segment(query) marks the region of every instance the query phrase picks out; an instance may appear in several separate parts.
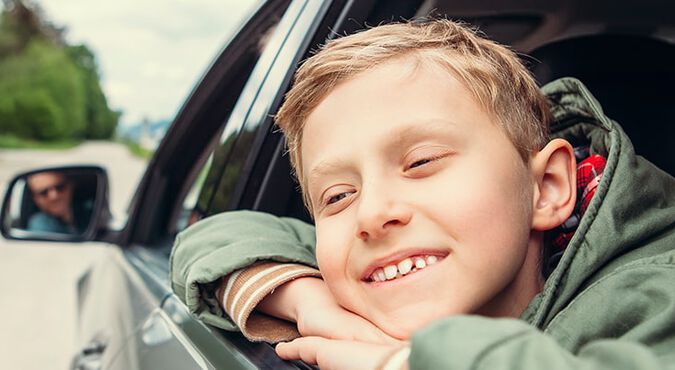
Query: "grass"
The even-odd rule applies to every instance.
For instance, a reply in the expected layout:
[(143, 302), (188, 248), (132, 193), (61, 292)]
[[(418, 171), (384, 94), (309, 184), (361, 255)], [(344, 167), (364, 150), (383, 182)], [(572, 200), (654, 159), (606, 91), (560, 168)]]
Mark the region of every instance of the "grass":
[(0, 134), (0, 149), (35, 149), (58, 150), (69, 149), (75, 147), (82, 142), (77, 140), (48, 141), (39, 141), (28, 139), (20, 138), (13, 135), (4, 134)]
[(147, 159), (151, 158), (154, 153), (154, 151), (146, 149), (141, 146), (137, 143), (129, 140), (123, 140), (125, 139), (119, 141), (123, 144), (126, 145), (130, 152), (135, 156), (140, 158)]
[[(31, 140), (17, 137), (13, 135), (4, 134), (0, 134), (0, 149), (30, 149), (53, 150), (61, 150), (73, 148), (82, 143), (82, 141), (74, 140), (66, 140), (50, 142)], [(137, 143), (127, 140), (119, 140), (120, 143), (126, 146), (133, 155), (143, 159), (147, 159), (151, 158), (155, 151), (145, 149)]]

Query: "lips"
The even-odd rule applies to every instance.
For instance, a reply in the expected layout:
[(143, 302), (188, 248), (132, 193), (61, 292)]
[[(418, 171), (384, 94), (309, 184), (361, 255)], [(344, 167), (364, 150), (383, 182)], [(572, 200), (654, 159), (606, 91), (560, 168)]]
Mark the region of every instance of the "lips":
[(397, 253), (383, 259), (379, 259), (370, 264), (366, 269), (364, 274), (362, 280), (366, 282), (382, 282), (397, 279), (419, 271), (430, 265), (434, 264), (447, 256), (447, 252), (443, 253), (436, 251), (413, 251), (409, 252)]

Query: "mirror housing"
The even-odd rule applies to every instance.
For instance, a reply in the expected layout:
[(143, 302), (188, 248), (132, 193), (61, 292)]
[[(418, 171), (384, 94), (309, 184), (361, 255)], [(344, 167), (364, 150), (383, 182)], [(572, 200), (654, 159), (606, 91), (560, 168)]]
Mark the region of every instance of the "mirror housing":
[(95, 240), (108, 223), (110, 219), (108, 196), (108, 178), (105, 170), (98, 166), (64, 166), (38, 169), (16, 175), (9, 183), (4, 199), (0, 215), (0, 231), (6, 239), (75, 242)]

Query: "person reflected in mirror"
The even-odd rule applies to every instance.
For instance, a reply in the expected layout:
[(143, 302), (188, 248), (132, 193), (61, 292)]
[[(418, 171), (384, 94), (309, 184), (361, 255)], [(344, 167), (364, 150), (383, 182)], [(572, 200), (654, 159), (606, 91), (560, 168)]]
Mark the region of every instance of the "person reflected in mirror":
[(27, 183), (32, 195), (32, 199), (39, 210), (28, 219), (27, 230), (34, 231), (74, 234), (83, 233), (87, 228), (89, 219), (85, 204), (77, 206), (73, 201), (74, 184), (64, 173), (52, 171), (33, 174), (27, 178)]

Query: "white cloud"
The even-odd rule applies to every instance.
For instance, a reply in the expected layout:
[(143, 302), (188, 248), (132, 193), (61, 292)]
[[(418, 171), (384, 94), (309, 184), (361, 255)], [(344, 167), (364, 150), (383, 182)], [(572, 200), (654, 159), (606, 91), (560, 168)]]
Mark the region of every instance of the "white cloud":
[(122, 0), (102, 2), (94, 2), (90, 0), (39, 0), (49, 19), (57, 24), (68, 28), (67, 38), (70, 43), (86, 43), (96, 54), (102, 76), (102, 85), (112, 107), (123, 110), (122, 124), (138, 123), (144, 116), (153, 119), (172, 118), (207, 67), (222, 49), (224, 43), (246, 18), (258, 6), (259, 0)]

